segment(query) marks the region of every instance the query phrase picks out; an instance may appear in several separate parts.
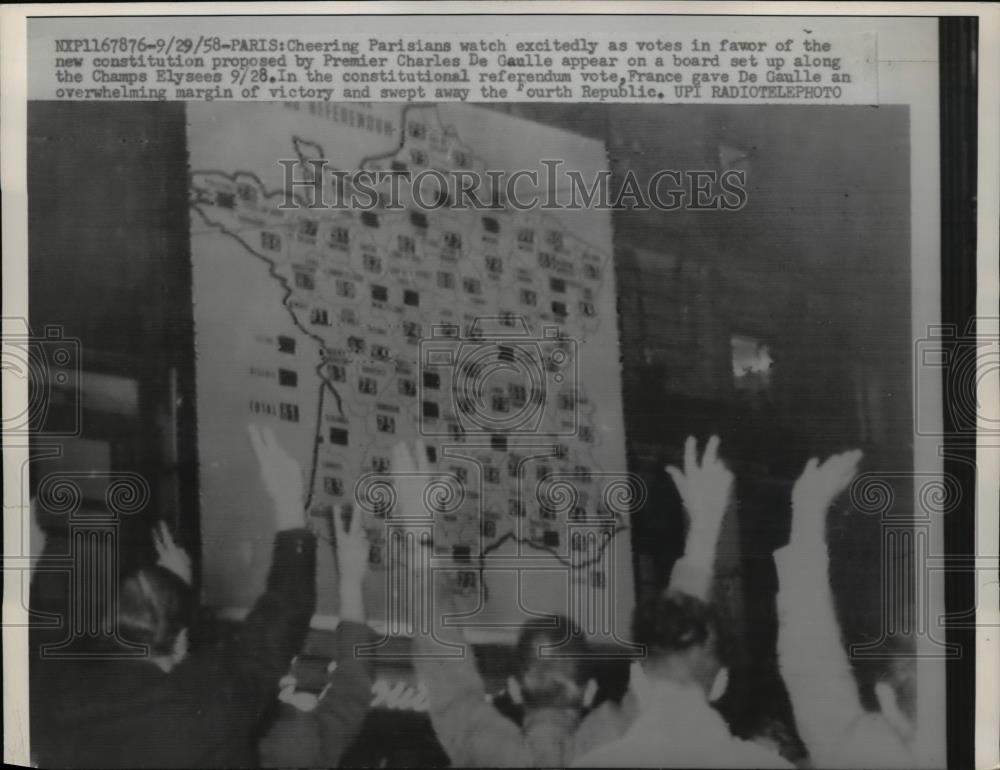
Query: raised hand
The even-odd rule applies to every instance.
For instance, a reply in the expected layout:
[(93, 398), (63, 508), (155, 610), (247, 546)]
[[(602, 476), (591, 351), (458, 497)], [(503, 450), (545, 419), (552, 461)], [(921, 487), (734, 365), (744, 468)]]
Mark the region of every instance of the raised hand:
[[(427, 457), (426, 444), (419, 438), (415, 443), (413, 453), (404, 442), (398, 442), (393, 451), (392, 467), (393, 483), (397, 496), (395, 518), (432, 519), (434, 511), (428, 508), (426, 492), (429, 485), (435, 482), (435, 471)], [(406, 562), (403, 566), (409, 571), (414, 580), (418, 580), (431, 562), (433, 554), (433, 545), (423, 532), (412, 554), (406, 553), (402, 556)]]
[(719, 531), (731, 494), (733, 475), (718, 457), (719, 436), (710, 437), (699, 464), (697, 457), (697, 442), (693, 436), (686, 439), (683, 471), (674, 466), (667, 466), (666, 470), (676, 485), (690, 520), (685, 555), (713, 558)]
[(428, 510), (425, 499), (425, 491), (434, 478), (434, 472), (427, 457), (426, 446), (422, 439), (417, 439), (412, 454), (405, 442), (398, 442), (393, 450), (391, 478), (396, 494), (396, 508), (392, 515), (397, 518), (425, 518), (433, 515), (432, 511)]
[(811, 458), (792, 489), (792, 524), (791, 541), (796, 542), (821, 543), (825, 541), (825, 524), (826, 514), (833, 501), (848, 485), (857, 473), (857, 467), (862, 455), (861, 450), (854, 450), (831, 456), (821, 464), (817, 458)]
[(303, 474), (299, 462), (280, 445), (269, 427), (250, 424), (247, 430), (258, 462), (262, 481), (275, 506), (277, 531), (305, 527), (304, 490)]
[(158, 555), (158, 565), (173, 572), (188, 585), (192, 585), (192, 566), (190, 557), (186, 550), (176, 543), (166, 523), (161, 521), (158, 526), (152, 530), (154, 545)]
[(368, 570), (369, 543), (361, 519), (361, 513), (356, 510), (352, 515), (352, 521), (349, 527), (344, 523), (342, 507), (336, 504), (333, 511), (333, 526), (336, 540), (335, 549), (339, 577), (342, 585), (346, 583), (361, 583)]
[(339, 579), (338, 584), (341, 619), (360, 623), (364, 622), (363, 580), (368, 570), (369, 543), (361, 521), (361, 513), (356, 508), (352, 516), (352, 520), (349, 527), (344, 523), (342, 507), (338, 505), (333, 510), (333, 526), (336, 538), (335, 549)]

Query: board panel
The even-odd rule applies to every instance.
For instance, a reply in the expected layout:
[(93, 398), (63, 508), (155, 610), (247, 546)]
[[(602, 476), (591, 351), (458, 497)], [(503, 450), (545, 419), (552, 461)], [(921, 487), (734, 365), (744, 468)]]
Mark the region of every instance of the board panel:
[[(558, 159), (590, 185), (607, 166), (603, 143), (482, 109), (463, 106), (190, 104), (188, 108), (191, 228), (197, 356), (198, 425), (206, 601), (219, 607), (248, 608), (261, 588), (270, 556), (271, 516), (244, 427), (249, 421), (270, 425), (308, 474), (308, 519), (323, 540), (330, 541), (329, 518), (336, 503), (363, 519), (371, 545), (371, 577), (365, 590), (370, 615), (377, 620), (398, 619), (386, 573), (392, 561), (387, 544), (405, 501), (394, 500), (391, 459), (394, 443), (423, 438), (450, 486), (435, 508), (433, 528), (436, 551), (469, 566), (455, 577), (455, 591), (467, 598), (472, 625), (506, 635), (532, 613), (569, 612), (595, 636), (621, 636), (634, 603), (627, 514), (641, 503), (641, 482), (626, 473), (610, 211), (518, 209), (500, 194), (489, 209), (456, 206), (455, 193), (439, 207), (426, 186), (418, 201), (405, 185), (397, 202), (381, 184), (378, 206), (347, 206), (338, 173), (364, 169), (416, 174), (425, 170), (494, 172), (536, 171), (541, 192), (552, 191), (542, 160)], [(319, 548), (319, 616), (335, 617), (337, 591), (332, 548)]]

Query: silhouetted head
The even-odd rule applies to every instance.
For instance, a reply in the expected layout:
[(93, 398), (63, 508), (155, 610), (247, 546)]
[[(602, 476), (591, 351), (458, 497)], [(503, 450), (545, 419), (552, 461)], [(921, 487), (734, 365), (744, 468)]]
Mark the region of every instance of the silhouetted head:
[(581, 709), (589, 707), (596, 692), (596, 683), (590, 676), (589, 646), (578, 627), (565, 617), (553, 615), (528, 622), (522, 627), (515, 650), (515, 665), (513, 674), (508, 681), (508, 689), (514, 701), (524, 706), (526, 710), (539, 709)]
[(118, 622), (121, 636), (129, 642), (148, 646), (150, 660), (165, 670), (169, 670), (186, 656), (188, 649), (188, 632), (194, 607), (193, 591), (185, 582), (170, 570), (159, 566), (142, 567), (127, 577), (121, 584), (118, 602)]
[(722, 667), (717, 651), (716, 620), (711, 607), (703, 601), (686, 594), (668, 590), (637, 605), (633, 617), (633, 632), (635, 641), (646, 646), (646, 658), (641, 662), (640, 673), (650, 681), (667, 680), (681, 684), (696, 684), (708, 692), (714, 685)]

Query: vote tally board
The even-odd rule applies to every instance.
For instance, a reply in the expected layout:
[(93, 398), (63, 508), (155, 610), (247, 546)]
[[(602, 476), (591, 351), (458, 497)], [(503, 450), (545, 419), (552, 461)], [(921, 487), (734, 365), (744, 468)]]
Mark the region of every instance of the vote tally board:
[[(390, 460), (395, 443), (422, 438), (449, 488), (435, 490), (432, 525), (436, 553), (459, 564), (452, 583), (469, 607), (468, 623), (508, 639), (521, 622), (537, 612), (570, 613), (590, 634), (622, 637), (633, 602), (628, 515), (642, 496), (641, 485), (626, 473), (610, 211), (518, 211), (506, 204), (484, 210), (418, 206), (410, 197), (402, 207), (336, 208), (335, 170), (539, 170), (541, 159), (558, 158), (589, 181), (607, 166), (602, 142), (471, 106), (192, 103), (187, 105), (203, 563), (205, 601), (220, 608), (248, 608), (262, 589), (271, 556), (273, 515), (244, 426), (265, 423), (302, 465), (308, 483), (308, 520), (321, 539), (318, 555), (318, 620), (338, 614), (331, 520), (334, 504), (365, 526), (370, 544), (366, 604), (374, 620), (394, 621), (391, 541), (401, 525)], [(319, 179), (324, 188), (295, 185), (293, 206), (286, 195), (289, 165), (296, 182)], [(317, 205), (317, 188), (331, 196)]]

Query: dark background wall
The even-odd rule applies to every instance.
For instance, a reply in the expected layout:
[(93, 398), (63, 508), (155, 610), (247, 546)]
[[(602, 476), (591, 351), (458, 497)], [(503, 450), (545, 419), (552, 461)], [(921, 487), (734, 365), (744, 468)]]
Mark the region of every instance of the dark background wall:
[[(741, 168), (747, 172), (748, 204), (742, 211), (615, 211), (614, 224), (629, 464), (651, 484), (650, 501), (634, 517), (633, 536), (637, 590), (642, 596), (662, 586), (682, 545), (683, 521), (678, 500), (661, 467), (677, 460), (686, 435), (722, 435), (724, 454), (739, 474), (737, 521), (727, 523), (728, 553), (718, 590), (735, 628), (736, 710), (740, 689), (771, 688), (780, 702), (783, 692), (773, 667), (775, 578), (769, 553), (787, 539), (789, 487), (809, 457), (861, 445), (869, 468), (888, 471), (912, 467), (908, 112), (905, 108), (543, 105), (493, 105), (497, 109), (604, 140), (616, 175), (630, 169), (642, 180), (657, 170)], [(164, 516), (179, 526), (189, 546), (198, 551), (184, 105), (30, 103), (28, 118), (30, 320), (34, 329), (55, 323), (82, 342), (84, 368), (137, 380), (140, 408), (131, 416), (85, 411), (84, 435), (111, 443), (114, 467), (144, 473), (154, 491), (146, 512), (130, 520), (126, 539), (138, 544), (151, 517)], [(836, 582), (847, 639), (877, 639), (881, 620), (877, 521), (855, 518), (853, 526), (832, 534)], [(740, 396), (733, 387), (729, 342), (733, 333), (754, 336), (769, 346), (775, 363), (769, 395), (755, 400)], [(146, 546), (125, 549), (138, 559)]]
[[(661, 470), (666, 462), (677, 462), (686, 436), (721, 435), (724, 455), (737, 471), (738, 520), (723, 527), (717, 596), (735, 634), (732, 708), (753, 702), (739, 693), (770, 692), (779, 704), (785, 697), (774, 664), (776, 577), (770, 553), (788, 541), (790, 488), (808, 458), (859, 446), (865, 450), (863, 469), (888, 473), (912, 470), (912, 357), (910, 258), (909, 111), (907, 107), (705, 106), (574, 105), (493, 105), (498, 109), (605, 140), (610, 167), (618, 178), (630, 169), (642, 183), (659, 169), (745, 170), (748, 201), (742, 210), (614, 211), (614, 222), (627, 434), (632, 469), (645, 475), (651, 491), (646, 507), (633, 517), (633, 547), (638, 595), (656, 591), (665, 581), (683, 541), (683, 523), (676, 492)], [(845, 638), (850, 643), (875, 643), (882, 637), (882, 533), (879, 518), (845, 511), (830, 534), (832, 578)], [(748, 398), (733, 388), (730, 340), (732, 334), (749, 335), (768, 345), (774, 362), (769, 393), (765, 398)], [(895, 514), (907, 520), (913, 495), (908, 478), (894, 480)], [(860, 681), (869, 683), (882, 664), (870, 660), (856, 665)], [(908, 553), (898, 553), (902, 574), (912, 574)]]
[[(193, 487), (196, 459), (188, 450), (194, 441), (174, 429), (176, 413), (190, 414), (182, 393), (190, 388), (191, 345), (190, 278), (186, 198), (187, 191), (184, 108), (182, 104), (32, 103), (28, 111), (28, 168), (29, 322), (37, 334), (50, 325), (80, 342), (80, 369), (134, 384), (138, 402), (127, 402), (85, 387), (82, 394), (82, 436), (89, 442), (81, 449), (68, 442), (63, 451), (73, 459), (39, 462), (33, 472), (39, 475), (60, 470), (134, 472), (145, 478), (151, 495), (147, 506), (121, 520), (123, 566), (149, 557), (147, 529), (151, 517), (162, 515), (183, 528), (196, 547), (196, 518), (181, 516), (180, 489)], [(102, 507), (102, 488), (85, 489), (85, 507)], [(50, 444), (43, 434), (36, 443)], [(49, 524), (67, 524), (51, 517)], [(61, 467), (75, 462), (83, 467)]]

